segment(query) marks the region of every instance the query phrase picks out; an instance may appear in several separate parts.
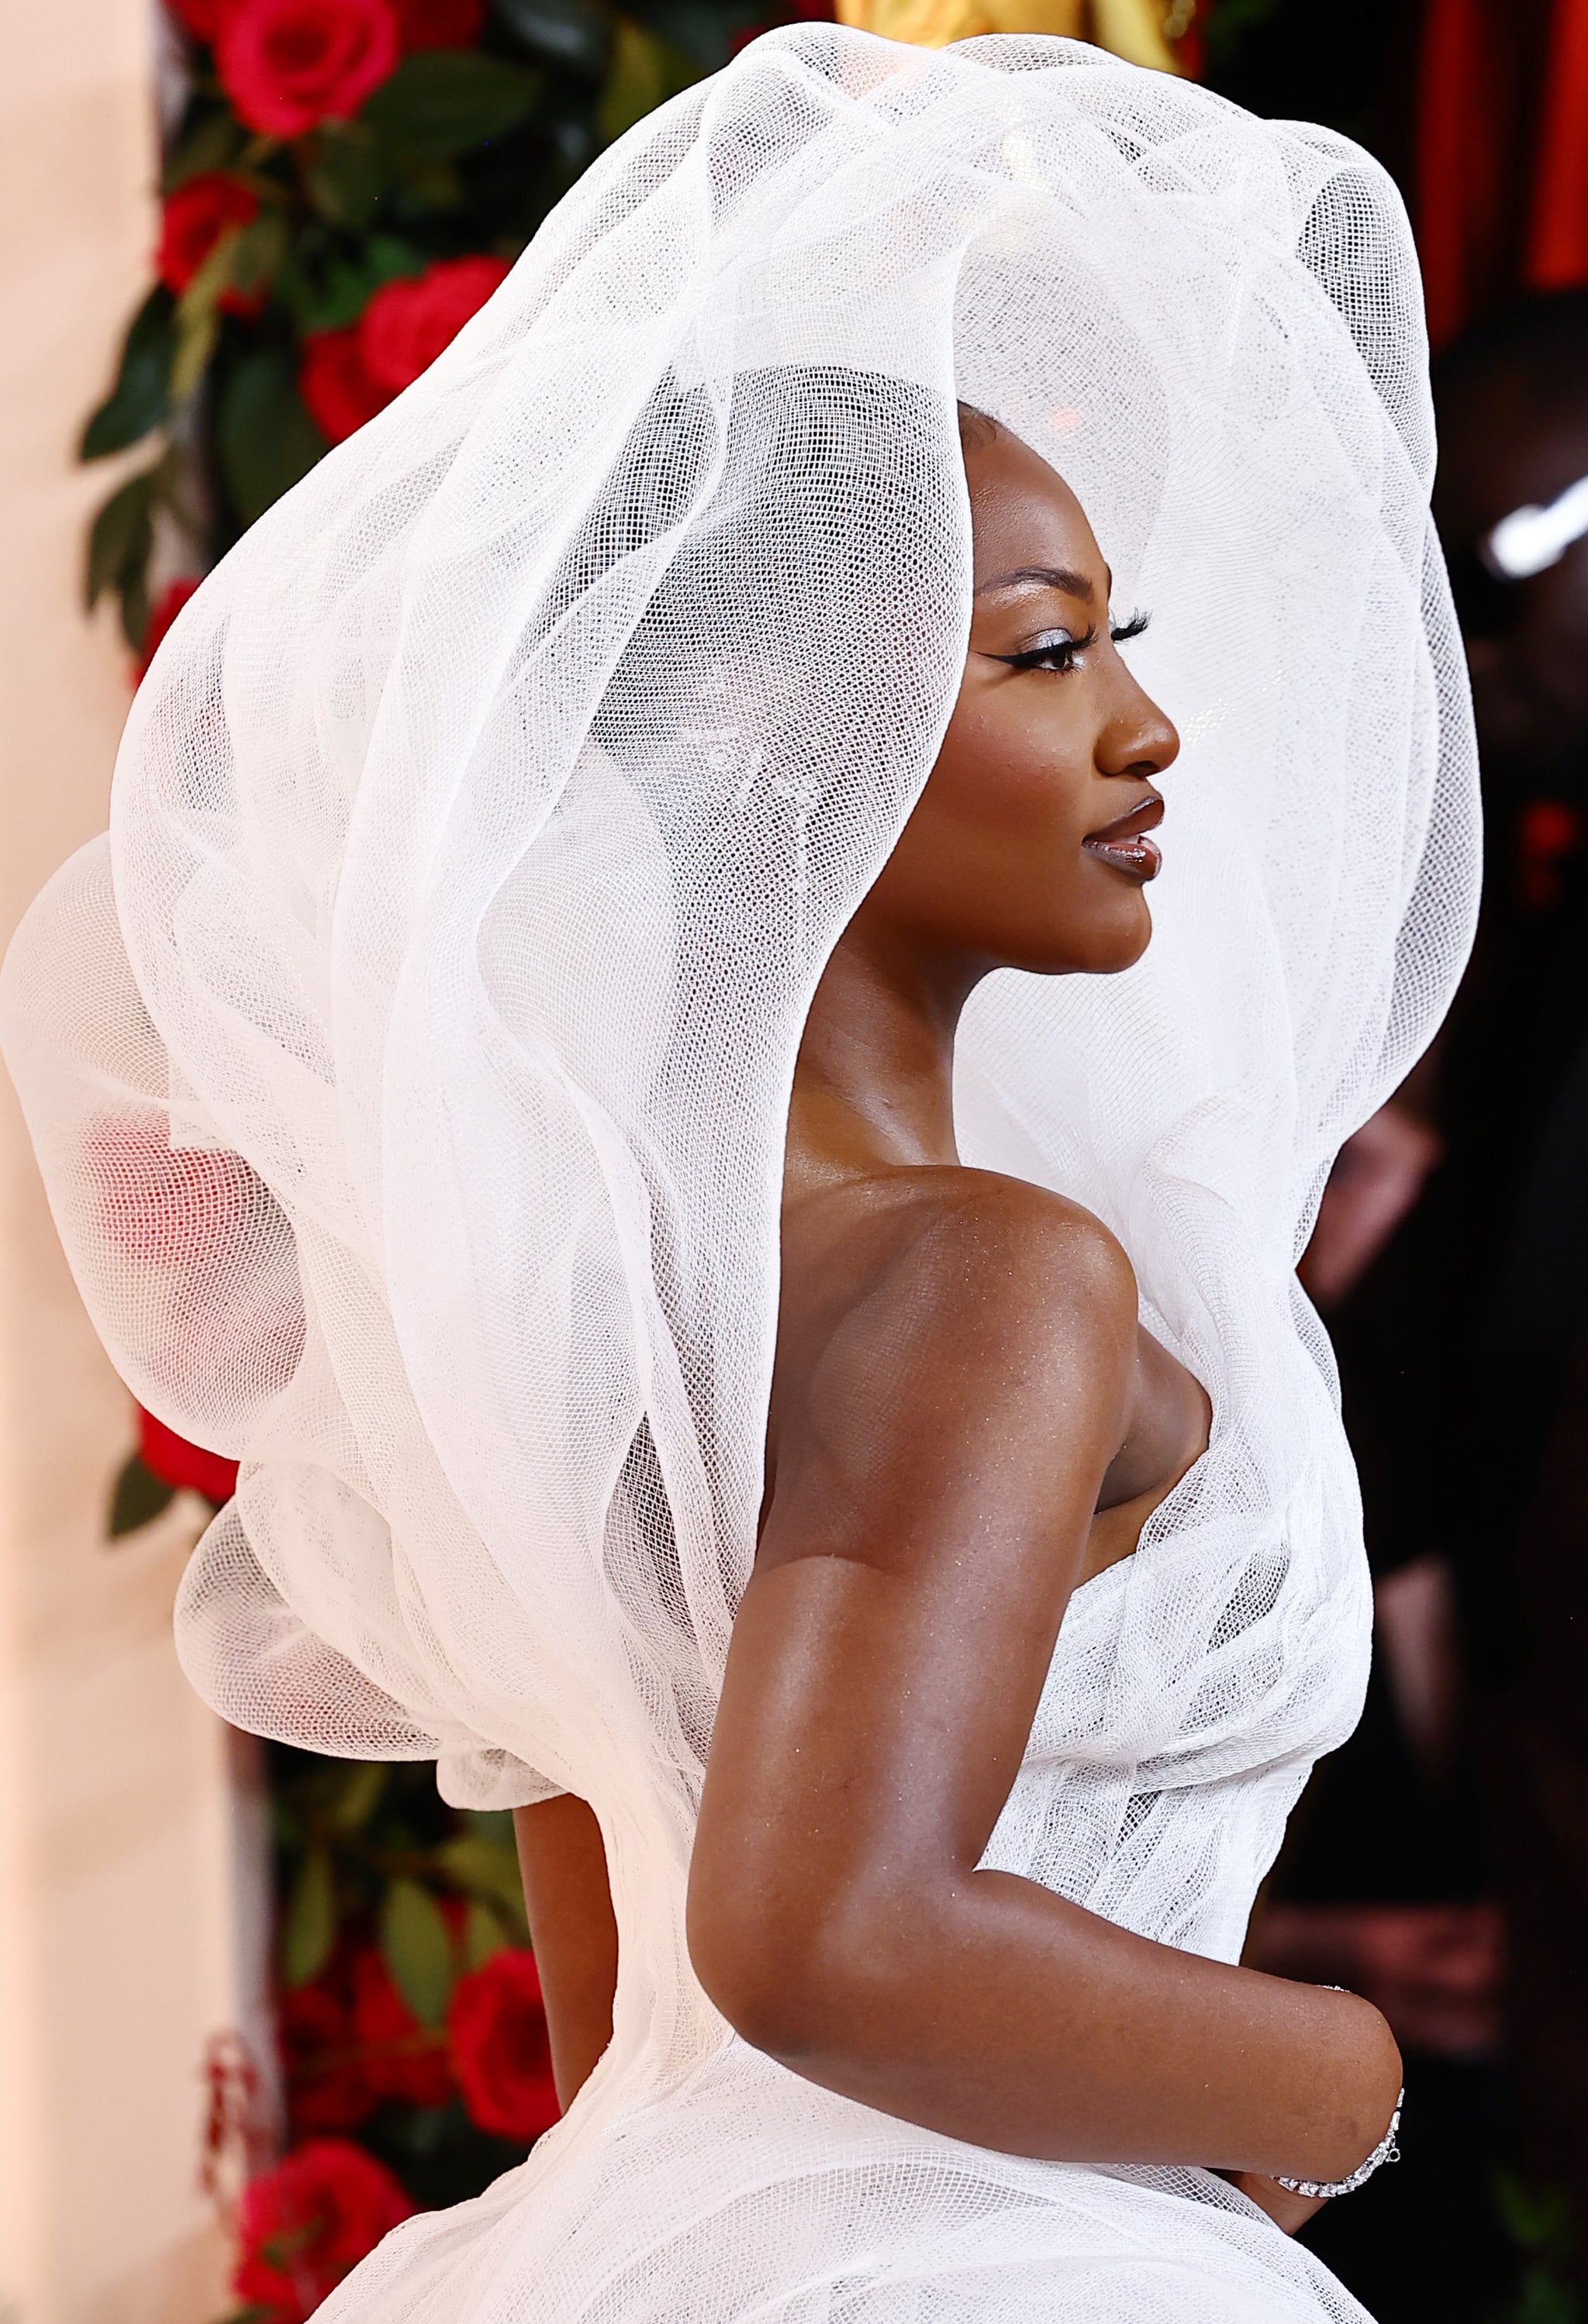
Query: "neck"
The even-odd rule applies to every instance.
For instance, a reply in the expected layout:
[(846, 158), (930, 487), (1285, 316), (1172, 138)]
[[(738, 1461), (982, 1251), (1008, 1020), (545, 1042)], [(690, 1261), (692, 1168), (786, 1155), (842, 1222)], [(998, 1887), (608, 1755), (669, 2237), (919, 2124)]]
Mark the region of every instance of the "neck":
[(952, 1090), (954, 1045), (959, 1016), (982, 972), (961, 964), (930, 961), (887, 932), (865, 928), (863, 915), (838, 943), (814, 998), (796, 1065), (789, 1123), (787, 1176), (789, 1194), (817, 1191), (839, 1179), (886, 1168), (956, 1163)]

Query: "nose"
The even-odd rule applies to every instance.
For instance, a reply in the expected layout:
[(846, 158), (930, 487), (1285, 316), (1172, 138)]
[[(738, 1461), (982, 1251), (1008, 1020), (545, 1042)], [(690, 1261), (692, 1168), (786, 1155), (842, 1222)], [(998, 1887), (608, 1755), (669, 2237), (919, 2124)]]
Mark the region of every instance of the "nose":
[(1173, 724), (1115, 655), (1116, 690), (1096, 742), (1094, 757), (1099, 771), (1106, 775), (1132, 775), (1148, 779), (1163, 773), (1179, 755), (1180, 739)]

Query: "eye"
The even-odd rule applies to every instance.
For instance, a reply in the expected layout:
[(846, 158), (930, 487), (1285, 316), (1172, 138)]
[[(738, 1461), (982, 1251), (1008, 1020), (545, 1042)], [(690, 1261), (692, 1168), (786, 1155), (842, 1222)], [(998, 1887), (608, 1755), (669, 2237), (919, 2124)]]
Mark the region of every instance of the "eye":
[[(1075, 669), (1080, 652), (1095, 642), (1098, 631), (1092, 625), (1079, 636), (1059, 628), (1041, 634), (1030, 646), (1016, 653), (989, 657), (1017, 671), (1041, 669), (1064, 674)], [(1148, 626), (1149, 615), (1138, 612), (1123, 623), (1111, 623), (1108, 634), (1115, 645), (1140, 636)]]
[(1017, 653), (991, 657), (1017, 671), (1041, 669), (1066, 672), (1074, 669), (1078, 653), (1096, 641), (1095, 627), (1090, 627), (1078, 636), (1061, 629), (1045, 632), (1028, 648)]

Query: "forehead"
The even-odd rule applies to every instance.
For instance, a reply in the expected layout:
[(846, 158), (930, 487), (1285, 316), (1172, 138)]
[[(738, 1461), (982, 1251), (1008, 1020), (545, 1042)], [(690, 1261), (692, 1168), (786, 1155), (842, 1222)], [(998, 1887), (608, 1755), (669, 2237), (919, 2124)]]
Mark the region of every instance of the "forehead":
[(1103, 559), (1083, 508), (1067, 484), (1038, 453), (1002, 429), (985, 444), (966, 448), (965, 466), (973, 526), (974, 578), (978, 586), (993, 574), (1036, 567), (1066, 567), (1093, 576), (1102, 573)]

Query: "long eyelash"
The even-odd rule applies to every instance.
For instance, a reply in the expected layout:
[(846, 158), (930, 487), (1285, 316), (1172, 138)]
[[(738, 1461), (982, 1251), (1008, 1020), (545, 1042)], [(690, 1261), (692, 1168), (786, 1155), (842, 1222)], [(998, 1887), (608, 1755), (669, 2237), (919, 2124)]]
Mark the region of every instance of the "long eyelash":
[[(1091, 625), (1084, 633), (1011, 655), (991, 657), (1017, 671), (1025, 671), (1053, 664), (1060, 657), (1066, 657), (1062, 668), (1072, 668), (1074, 657), (1096, 641), (1096, 625)], [(1110, 625), (1109, 637), (1117, 645), (1140, 636), (1148, 627), (1150, 617), (1146, 612), (1136, 612), (1125, 623)]]
[(1062, 655), (1072, 657), (1095, 642), (1097, 632), (1094, 624), (1083, 633), (1073, 637), (1066, 635), (1055, 639), (1054, 642), (1038, 646), (1019, 653), (992, 657), (1018, 672), (1037, 669)]

